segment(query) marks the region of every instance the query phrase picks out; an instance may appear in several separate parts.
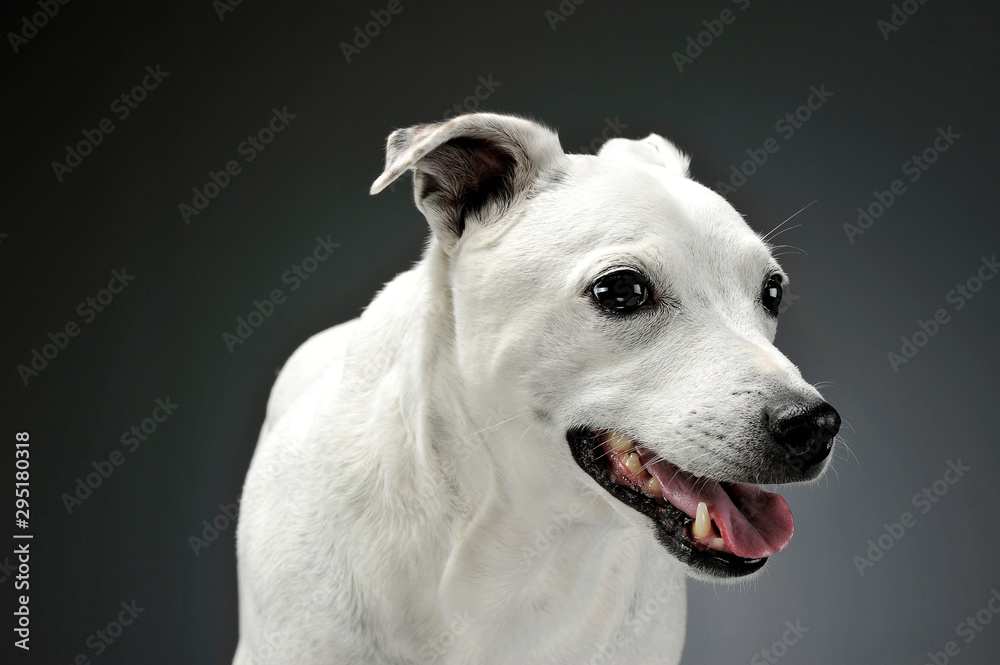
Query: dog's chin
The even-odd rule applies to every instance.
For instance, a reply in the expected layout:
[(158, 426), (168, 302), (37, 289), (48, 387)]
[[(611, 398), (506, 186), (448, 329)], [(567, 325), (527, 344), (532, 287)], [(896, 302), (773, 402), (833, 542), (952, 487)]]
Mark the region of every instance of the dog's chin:
[[(787, 545), (793, 530), (791, 515), (782, 497), (745, 483), (722, 482), (688, 473), (658, 458), (639, 444), (608, 431), (579, 427), (567, 432), (566, 437), (572, 454), (578, 465), (615, 499), (651, 520), (656, 538), (672, 556), (687, 566), (692, 577), (714, 581), (747, 577), (761, 570), (770, 555)], [(703, 500), (718, 514), (696, 521), (698, 506)], [(629, 459), (633, 452), (641, 462), (641, 468), (636, 469), (637, 459)]]

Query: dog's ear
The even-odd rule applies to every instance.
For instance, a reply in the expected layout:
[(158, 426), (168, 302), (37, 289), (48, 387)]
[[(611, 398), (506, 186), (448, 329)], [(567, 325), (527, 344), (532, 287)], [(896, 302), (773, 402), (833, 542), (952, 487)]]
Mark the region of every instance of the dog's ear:
[(618, 160), (648, 163), (665, 168), (670, 172), (681, 177), (690, 177), (689, 172), (690, 157), (674, 145), (657, 134), (651, 134), (643, 140), (632, 140), (619, 138), (608, 140), (598, 153), (598, 157)]
[(371, 194), (378, 193), (410, 168), (414, 170), (414, 196), (417, 207), (424, 214), (438, 239), (448, 247), (454, 245), (471, 222), (487, 224), (496, 219), (544, 172), (555, 168), (564, 155), (556, 134), (536, 123), (516, 117), (481, 113), (460, 116), (441, 123), (421, 125), (394, 131), (387, 140), (385, 169), (371, 187)]

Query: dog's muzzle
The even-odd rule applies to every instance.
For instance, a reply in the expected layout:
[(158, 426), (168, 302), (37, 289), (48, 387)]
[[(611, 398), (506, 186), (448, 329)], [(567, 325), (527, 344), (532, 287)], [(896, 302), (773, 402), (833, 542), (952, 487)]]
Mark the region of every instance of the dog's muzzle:
[[(794, 531), (794, 520), (785, 500), (778, 494), (766, 491), (753, 483), (718, 480), (683, 470), (626, 436), (609, 430), (577, 428), (567, 432), (567, 440), (575, 460), (599, 485), (617, 499), (653, 520), (658, 539), (678, 559), (700, 572), (716, 577), (739, 577), (758, 571), (771, 555), (788, 546)], [(764, 424), (772, 440), (773, 457), (768, 482), (792, 482), (814, 478), (822, 471), (840, 424), (838, 413), (825, 402), (809, 408), (764, 411)]]

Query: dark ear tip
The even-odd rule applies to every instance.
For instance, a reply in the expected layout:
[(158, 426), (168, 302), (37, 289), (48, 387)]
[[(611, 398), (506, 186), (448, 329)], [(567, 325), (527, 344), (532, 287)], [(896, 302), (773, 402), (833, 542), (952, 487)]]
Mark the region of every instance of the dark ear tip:
[(404, 150), (409, 145), (411, 136), (414, 132), (414, 128), (401, 128), (393, 131), (389, 136), (387, 142), (387, 154)]
[(375, 180), (370, 189), (370, 195), (377, 194), (399, 177), (428, 151), (426, 147), (418, 147), (421, 143), (446, 123), (434, 123), (417, 125), (410, 127), (396, 129), (387, 137), (384, 172)]
[(464, 115), (441, 122), (396, 129), (387, 137), (385, 170), (370, 187), (370, 194), (377, 194), (409, 170), (414, 170), (415, 202), (439, 237), (450, 242), (461, 235), (467, 216), (476, 215), (481, 219), (492, 218), (511, 205), (517, 195), (537, 174), (564, 155), (556, 134), (542, 125), (518, 117), (480, 113)]

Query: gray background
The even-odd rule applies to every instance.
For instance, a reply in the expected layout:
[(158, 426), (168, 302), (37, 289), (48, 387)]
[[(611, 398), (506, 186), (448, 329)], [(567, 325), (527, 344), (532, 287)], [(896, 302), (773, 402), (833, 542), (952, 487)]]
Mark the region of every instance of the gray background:
[[(967, 644), (955, 627), (984, 608), (1000, 582), (997, 559), (997, 389), (1000, 280), (989, 282), (958, 312), (946, 295), (1000, 249), (996, 199), (998, 7), (994, 3), (926, 2), (885, 40), (877, 21), (890, 19), (893, 3), (748, 3), (651, 3), (586, 1), (553, 27), (545, 14), (560, 3), (411, 2), (348, 64), (340, 48), (385, 2), (341, 4), (244, 2), (220, 19), (211, 3), (68, 3), (16, 53), (7, 44), (3, 201), (0, 252), (6, 306), (2, 324), (6, 368), (0, 435), (11, 452), (15, 431), (31, 432), (32, 652), (11, 650), (12, 578), (2, 571), (3, 662), (68, 663), (80, 652), (101, 663), (228, 663), (237, 637), (233, 527), (195, 554), (189, 540), (238, 495), (277, 367), (310, 334), (356, 315), (383, 283), (418, 258), (427, 230), (404, 184), (371, 199), (367, 189), (382, 167), (384, 138), (393, 128), (440, 119), (455, 103), (529, 115), (556, 127), (568, 152), (597, 146), (609, 122), (629, 138), (662, 133), (693, 154), (694, 176), (711, 187), (771, 136), (781, 147), (729, 199), (763, 233), (808, 204), (778, 239), (799, 249), (781, 258), (793, 281), (777, 342), (811, 381), (830, 381), (824, 392), (849, 424), (834, 472), (816, 485), (782, 490), (796, 516), (797, 536), (758, 582), (730, 587), (691, 583), (686, 664), (768, 662), (760, 652), (782, 639), (788, 620), (809, 629), (795, 644), (775, 648), (783, 663), (923, 663), (955, 640), (960, 663), (992, 663), (1000, 653), (1000, 626), (987, 625)], [(296, 117), (190, 224), (185, 226), (177, 207), (238, 153), (237, 146), (285, 105)], [(289, 299), (231, 354), (222, 340), (265, 294), (281, 286)], [(70, 320), (82, 331), (26, 387), (15, 369)], [(50, 165), (107, 116), (116, 129), (60, 183)], [(896, 178), (908, 189), (865, 233), (849, 241), (843, 227)], [(300, 289), (289, 293), (280, 276), (327, 235), (340, 246)], [(74, 309), (124, 266), (136, 279), (87, 325)], [(152, 414), (155, 399), (168, 397), (181, 406), (133, 453), (119, 442), (122, 432)], [(116, 449), (125, 461), (69, 515), (61, 497)], [(123, 121), (108, 106), (158, 63), (170, 75)], [(886, 358), (942, 307), (951, 319), (896, 373)], [(134, 599), (145, 611), (97, 658), (85, 641)], [(961, 135), (915, 183), (900, 171), (904, 162), (931, 146), (940, 126)], [(681, 73), (672, 57), (728, 7), (736, 17)], [(774, 126), (822, 84), (834, 95), (787, 141)], [(855, 561), (906, 511), (917, 521), (862, 577)], [(912, 503), (913, 495), (943, 478), (949, 460), (971, 467), (924, 515)], [(0, 28), (13, 32), (38, 5), (20, 0), (5, 3)], [(485, 101), (473, 99), (481, 75), (500, 83)], [(13, 453), (0, 459), (3, 483), (12, 482)], [(0, 510), (12, 516), (11, 490), (3, 489)], [(7, 561), (14, 542), (5, 536), (0, 562)]]

